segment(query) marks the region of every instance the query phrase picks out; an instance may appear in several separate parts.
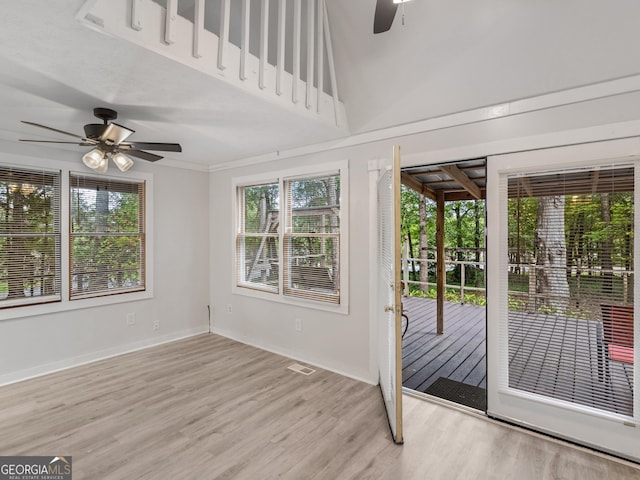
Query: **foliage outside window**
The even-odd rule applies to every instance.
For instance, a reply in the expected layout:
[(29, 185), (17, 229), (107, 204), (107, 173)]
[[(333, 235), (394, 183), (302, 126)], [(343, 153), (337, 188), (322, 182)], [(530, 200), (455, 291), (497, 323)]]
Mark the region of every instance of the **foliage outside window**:
[(60, 249), (60, 173), (3, 167), (0, 170), (0, 308), (4, 307), (48, 302), (61, 300)]
[(612, 356), (607, 344), (612, 342), (611, 325), (614, 314), (618, 338), (633, 342), (633, 331), (624, 320), (629, 311), (633, 323), (634, 289), (634, 166), (619, 165), (514, 175), (508, 178), (508, 251), (503, 253), (508, 256), (508, 300), (509, 387), (559, 400), (628, 416), (633, 416), (633, 365)]
[[(485, 250), (484, 246), (485, 218), (485, 200), (457, 200), (445, 202), (444, 208), (445, 228), (445, 247), (446, 283), (445, 296), (447, 301), (478, 305), (486, 305), (484, 292), (485, 284)], [(436, 299), (436, 213), (437, 209), (436, 202), (402, 184), (401, 189), (401, 238), (406, 262), (402, 263), (403, 277), (407, 279), (409, 295)]]
[(144, 230), (145, 202), (145, 182), (133, 182), (77, 175), (70, 175), (70, 194), (71, 212), (70, 225), (70, 264), (71, 268), (70, 285), (70, 298), (74, 299), (145, 290), (145, 234)]
[(262, 290), (279, 292), (279, 260), (280, 256), (279, 239), (279, 183), (273, 183), (269, 184), (240, 187), (238, 191), (239, 209), (239, 231), (236, 248), (238, 253), (237, 265), (239, 285)]
[(341, 178), (339, 172), (325, 175), (285, 178), (274, 182), (237, 186), (238, 211), (236, 243), (237, 286), (278, 294), (284, 297), (295, 297), (340, 305), (340, 246), (341, 240), (340, 185)]
[(339, 249), (340, 241), (340, 179), (338, 174), (320, 177), (289, 180), (285, 181), (287, 216), (287, 225), (284, 237), (285, 274), (284, 295), (306, 298), (334, 303), (340, 303), (340, 293)]

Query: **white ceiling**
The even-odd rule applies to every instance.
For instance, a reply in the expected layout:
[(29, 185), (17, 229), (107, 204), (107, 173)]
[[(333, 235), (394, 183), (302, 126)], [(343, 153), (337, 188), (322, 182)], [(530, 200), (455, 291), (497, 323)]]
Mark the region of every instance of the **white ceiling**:
[[(635, 41), (640, 4), (637, 0), (615, 0), (615, 8), (600, 0), (566, 0), (562, 2), (519, 0), (486, 0), (479, 2), (416, 0), (406, 4), (405, 26), (401, 24), (400, 9), (390, 32), (373, 36), (372, 29), (375, 0), (326, 0), (336, 61), (338, 85), (352, 133), (369, 132), (467, 110), (639, 74), (640, 42)], [(37, 147), (17, 143), (17, 138), (62, 139), (58, 135), (19, 123), (24, 119), (81, 134), (83, 124), (96, 122), (91, 109), (101, 105), (119, 111), (118, 122), (137, 131), (130, 140), (182, 143), (182, 154), (169, 154), (161, 162), (207, 169), (299, 146), (317, 144), (345, 136), (345, 131), (300, 115), (142, 47), (86, 28), (74, 18), (84, 0), (22, 0), (3, 3), (0, 18), (0, 106), (0, 144), (45, 155), (49, 148), (83, 151), (82, 147), (64, 146)]]
[(371, 36), (373, 0), (327, 0), (332, 32), (337, 44), (336, 66), (341, 93), (345, 99), (351, 133), (368, 132), (454, 113), (597, 83), (640, 73), (640, 43), (637, 38), (640, 3), (636, 0), (564, 0), (560, 1), (504, 0), (463, 1), (459, 0), (415, 0), (405, 4), (405, 22), (402, 26), (400, 6), (390, 32)]
[[(119, 111), (118, 122), (136, 131), (131, 140), (155, 142), (177, 142), (183, 146), (183, 153), (167, 153), (165, 162), (180, 162), (206, 168), (245, 158), (324, 141), (344, 136), (345, 130), (292, 112), (203, 73), (136, 45), (89, 29), (75, 19), (76, 12), (84, 4), (84, 0), (22, 0), (18, 2), (4, 2), (0, 19), (0, 102), (3, 111), (0, 120), (0, 141), (14, 142), (19, 138), (66, 140), (74, 139), (19, 123), (27, 120), (82, 135), (83, 124), (100, 122), (92, 114), (93, 107), (108, 107)], [(84, 147), (52, 145), (45, 147), (82, 151)], [(37, 147), (24, 145), (32, 150)]]

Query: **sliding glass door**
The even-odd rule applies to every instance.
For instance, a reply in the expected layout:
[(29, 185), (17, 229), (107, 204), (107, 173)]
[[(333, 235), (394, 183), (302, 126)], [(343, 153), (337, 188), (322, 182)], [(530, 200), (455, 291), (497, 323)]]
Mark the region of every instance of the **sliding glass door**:
[(526, 425), (636, 460), (640, 459), (640, 409), (634, 380), (638, 374), (638, 322), (635, 310), (637, 295), (635, 277), (638, 252), (636, 230), (639, 194), (637, 168), (638, 141), (617, 141), (494, 157), (488, 160), (488, 258), (492, 260), (488, 268), (489, 376), (488, 409), (491, 415)]

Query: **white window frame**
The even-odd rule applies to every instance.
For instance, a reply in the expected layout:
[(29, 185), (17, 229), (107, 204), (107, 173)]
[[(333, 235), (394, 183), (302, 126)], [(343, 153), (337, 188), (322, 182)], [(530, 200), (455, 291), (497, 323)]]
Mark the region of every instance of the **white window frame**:
[[(348, 251), (349, 239), (349, 177), (348, 160), (340, 161), (259, 174), (232, 178), (233, 229), (232, 233), (233, 259), (232, 293), (265, 300), (344, 314), (348, 314), (349, 294), (349, 255)], [(285, 200), (285, 181), (290, 180), (319, 177), (338, 173), (340, 179), (340, 200), (339, 281), (340, 303), (332, 303), (286, 295), (283, 284), (284, 280), (284, 240), (285, 230), (283, 223), (287, 206)], [(241, 204), (238, 194), (238, 188), (264, 184), (278, 183), (280, 200), (280, 226), (278, 230), (279, 240), (279, 284), (278, 291), (268, 291), (239, 285), (237, 262), (238, 254), (237, 236), (241, 233)]]
[[(142, 282), (140, 286), (126, 288), (97, 290), (85, 293), (73, 293), (72, 288), (70, 288), (69, 300), (76, 301), (93, 297), (98, 297), (112, 295), (119, 295), (134, 292), (140, 292), (146, 290), (146, 255), (145, 251), (146, 239), (145, 223), (146, 209), (145, 200), (146, 202), (146, 181), (129, 177), (123, 179), (97, 174), (86, 174), (70, 173), (69, 177), (74, 176), (78, 178), (95, 179), (96, 181), (117, 182), (120, 184), (125, 184), (137, 186), (142, 185), (142, 189), (144, 197), (142, 200), (142, 214), (143, 224), (138, 226), (138, 232), (132, 235), (128, 232), (122, 232), (118, 234), (121, 236), (131, 236), (140, 237), (142, 243), (141, 248), (141, 278)], [(83, 231), (73, 232), (71, 221), (69, 230), (70, 242), (72, 237), (79, 238), (89, 236), (97, 232)], [(71, 243), (69, 249), (66, 253), (71, 260), (73, 255), (73, 249)], [(73, 201), (71, 201), (68, 207), (71, 213)], [(138, 219), (140, 219), (140, 203), (138, 209)], [(69, 185), (70, 192), (76, 185)], [(69, 279), (71, 283), (73, 272), (71, 272)]]
[[(37, 175), (40, 172), (46, 173), (57, 178), (57, 194), (54, 198), (58, 204), (57, 210), (58, 212), (57, 217), (53, 222), (58, 225), (58, 229), (46, 235), (57, 239), (57, 263), (55, 266), (55, 278), (54, 282), (58, 287), (58, 292), (45, 296), (16, 298), (11, 300), (4, 300), (0, 305), (0, 310), (20, 308), (44, 304), (56, 303), (62, 301), (62, 287), (61, 283), (62, 275), (62, 256), (63, 256), (61, 244), (63, 233), (61, 221), (62, 210), (64, 207), (62, 203), (62, 175), (59, 169), (35, 168), (20, 166), (7, 165), (3, 164), (2, 168), (14, 170), (18, 172), (30, 172)], [(21, 234), (26, 232), (17, 232)]]
[[(536, 173), (546, 168), (551, 171), (580, 168), (630, 164), (636, 164), (634, 197), (635, 209), (634, 227), (637, 231), (640, 224), (640, 201), (640, 179), (637, 174), (640, 168), (640, 145), (637, 138), (598, 142), (546, 149), (542, 152), (537, 150), (488, 157), (487, 168), (487, 262), (487, 274), (494, 280), (487, 283), (487, 343), (494, 346), (487, 351), (487, 370), (495, 373), (487, 378), (488, 412), (490, 416), (603, 450), (637, 461), (638, 428), (631, 428), (639, 424), (640, 406), (640, 395), (634, 395), (634, 419), (630, 422), (628, 417), (580, 405), (572, 404), (511, 388), (508, 383), (508, 344), (504, 330), (508, 320), (507, 287), (506, 277), (508, 258), (505, 254), (508, 228), (507, 221), (507, 183), (509, 175)], [(634, 267), (640, 264), (640, 236), (634, 235)], [(636, 280), (633, 287), (636, 306), (640, 297), (640, 282)], [(634, 380), (640, 375), (640, 364), (634, 363)], [(636, 328), (635, 335), (636, 343), (640, 338), (640, 329)]]
[[(146, 271), (145, 275), (146, 287), (144, 291), (131, 292), (80, 299), (70, 300), (69, 282), (70, 276), (70, 174), (87, 175), (93, 175), (95, 172), (81, 171), (75, 163), (71, 167), (68, 162), (53, 160), (47, 160), (47, 170), (61, 170), (61, 207), (60, 211), (61, 233), (61, 290), (62, 300), (57, 302), (11, 307), (0, 309), (0, 321), (62, 312), (81, 309), (150, 299), (154, 297), (154, 257), (153, 222), (154, 214), (153, 197), (153, 174), (129, 170), (125, 173), (114, 171), (104, 175), (105, 179), (110, 177), (121, 181), (127, 181), (136, 180), (145, 182), (145, 232), (146, 237), (145, 254)], [(42, 161), (33, 161), (26, 159), (19, 164), (1, 162), (3, 166), (26, 169), (36, 169), (43, 170)]]

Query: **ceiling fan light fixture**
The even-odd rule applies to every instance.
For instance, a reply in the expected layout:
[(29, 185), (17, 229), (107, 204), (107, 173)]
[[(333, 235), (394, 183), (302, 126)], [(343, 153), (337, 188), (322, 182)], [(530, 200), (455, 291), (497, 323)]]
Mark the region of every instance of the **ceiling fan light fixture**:
[(410, 0), (393, 0), (393, 3), (396, 4), (405, 3), (409, 1), (412, 1)]
[(82, 159), (85, 165), (90, 168), (95, 170), (100, 166), (103, 161), (106, 163), (105, 155), (103, 151), (97, 148), (95, 148), (83, 155)]
[(121, 172), (125, 172), (129, 170), (134, 164), (133, 160), (121, 152), (117, 152), (111, 156), (113, 161)]
[(103, 155), (102, 159), (98, 165), (94, 170), (98, 173), (102, 174), (107, 172), (108, 168), (108, 155)]

